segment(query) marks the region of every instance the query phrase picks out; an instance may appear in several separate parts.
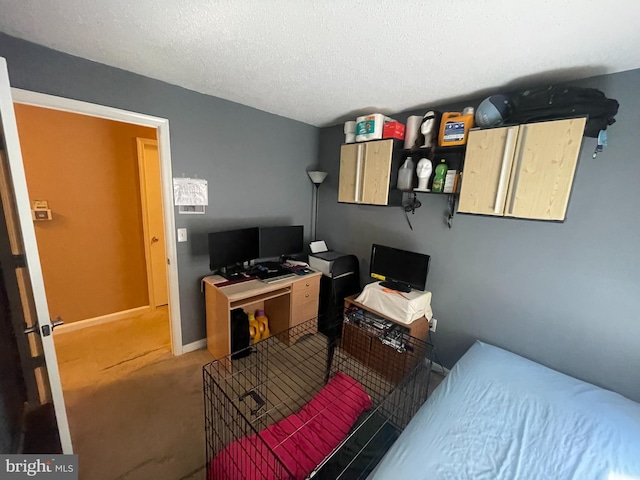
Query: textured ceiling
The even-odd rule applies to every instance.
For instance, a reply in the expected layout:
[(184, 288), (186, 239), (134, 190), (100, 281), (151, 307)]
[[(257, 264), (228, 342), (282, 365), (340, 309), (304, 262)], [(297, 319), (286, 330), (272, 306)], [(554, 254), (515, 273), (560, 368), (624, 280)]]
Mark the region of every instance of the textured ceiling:
[(422, 2), (411, 0), (314, 0), (254, 0), (250, 1), (178, 0), (0, 0), (0, 31), (59, 50), (311, 124), (327, 126), (359, 112), (393, 112), (468, 95), (502, 86), (572, 79), (640, 67), (640, 2), (636, 0), (433, 0)]

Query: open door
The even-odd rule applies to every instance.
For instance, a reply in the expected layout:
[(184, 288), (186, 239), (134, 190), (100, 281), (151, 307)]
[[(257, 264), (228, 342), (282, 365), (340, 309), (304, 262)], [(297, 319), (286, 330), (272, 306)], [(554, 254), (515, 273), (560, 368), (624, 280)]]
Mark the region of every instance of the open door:
[(0, 187), (2, 206), (2, 224), (0, 228), (0, 260), (20, 356), (29, 402), (38, 404), (53, 403), (59, 436), (63, 453), (72, 454), (72, 446), (52, 333), (52, 329), (61, 322), (54, 322), (50, 320), (27, 187), (9, 81), (6, 60), (0, 56)]
[(162, 181), (157, 141), (143, 138), (137, 138), (137, 143), (140, 183), (140, 191), (142, 203), (142, 211), (145, 251), (149, 289), (149, 301), (152, 309), (168, 304), (167, 273), (167, 259), (164, 234), (164, 220), (162, 204)]

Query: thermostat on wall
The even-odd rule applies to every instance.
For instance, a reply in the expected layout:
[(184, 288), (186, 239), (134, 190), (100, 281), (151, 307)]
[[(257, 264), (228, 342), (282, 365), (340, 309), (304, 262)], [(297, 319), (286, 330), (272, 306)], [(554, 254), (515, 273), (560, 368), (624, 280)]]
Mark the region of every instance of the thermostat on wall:
[(32, 217), (34, 221), (52, 220), (52, 216), (51, 211), (48, 206), (48, 201), (38, 200), (32, 201)]

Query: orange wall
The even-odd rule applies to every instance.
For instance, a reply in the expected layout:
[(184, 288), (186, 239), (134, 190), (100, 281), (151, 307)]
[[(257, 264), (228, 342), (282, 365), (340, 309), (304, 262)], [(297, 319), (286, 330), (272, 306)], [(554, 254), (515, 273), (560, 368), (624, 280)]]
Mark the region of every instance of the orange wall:
[(136, 137), (157, 138), (154, 129), (53, 110), (16, 104), (15, 108), (29, 192), (31, 200), (48, 200), (54, 220), (34, 222), (51, 317), (61, 316), (67, 323), (148, 305), (148, 295), (139, 182)]

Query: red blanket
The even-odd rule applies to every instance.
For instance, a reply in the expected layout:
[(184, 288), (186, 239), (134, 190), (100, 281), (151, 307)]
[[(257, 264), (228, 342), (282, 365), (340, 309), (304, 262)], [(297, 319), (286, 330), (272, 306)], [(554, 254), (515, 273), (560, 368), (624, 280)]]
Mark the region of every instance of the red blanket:
[[(345, 437), (357, 419), (363, 412), (371, 407), (371, 399), (361, 385), (351, 377), (339, 371), (309, 403), (298, 412), (268, 427), (259, 434), (237, 440), (228, 445), (211, 461), (209, 480), (270, 480), (294, 478), (298, 480), (304, 479)], [(292, 478), (282, 467), (282, 463), (292, 474)], [(266, 445), (274, 452), (274, 456)]]

